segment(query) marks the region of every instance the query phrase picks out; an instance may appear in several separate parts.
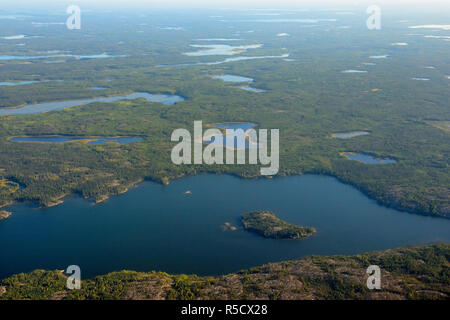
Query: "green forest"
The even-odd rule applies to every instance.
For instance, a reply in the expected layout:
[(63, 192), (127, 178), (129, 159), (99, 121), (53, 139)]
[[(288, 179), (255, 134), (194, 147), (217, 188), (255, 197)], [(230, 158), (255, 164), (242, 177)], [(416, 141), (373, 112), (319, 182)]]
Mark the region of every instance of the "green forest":
[(276, 217), (274, 213), (269, 211), (255, 211), (247, 213), (242, 216), (242, 223), (245, 229), (261, 235), (267, 238), (282, 239), (299, 239), (311, 236), (317, 231), (314, 227), (307, 227), (294, 225), (286, 222)]
[[(280, 56), (288, 53), (291, 60), (275, 59), (259, 59), (211, 65), (175, 65), (186, 63), (223, 61), (221, 56), (189, 57), (182, 53), (195, 50), (190, 46), (197, 38), (215, 37), (220, 34), (228, 38), (236, 37), (233, 31), (200, 19), (189, 28), (178, 32), (136, 25), (109, 24), (111, 17), (87, 17), (86, 24), (95, 22), (96, 28), (87, 30), (89, 37), (49, 28), (45, 37), (28, 39), (26, 47), (17, 47), (14, 43), (5, 41), (2, 51), (4, 55), (31, 56), (56, 49), (55, 44), (74, 54), (98, 54), (104, 52), (125, 57), (105, 59), (79, 59), (72, 57), (45, 59), (6, 60), (0, 61), (0, 81), (23, 80), (59, 80), (16, 86), (0, 86), (0, 107), (9, 108), (28, 104), (140, 92), (179, 95), (187, 99), (172, 106), (148, 102), (142, 99), (109, 103), (97, 103), (41, 114), (0, 117), (0, 179), (17, 184), (21, 188), (0, 184), (0, 206), (17, 201), (27, 201), (44, 206), (53, 205), (71, 193), (96, 200), (126, 191), (128, 187), (146, 179), (165, 183), (183, 176), (204, 173), (230, 174), (248, 178), (258, 178), (259, 173), (255, 166), (174, 166), (170, 160), (170, 150), (176, 144), (169, 141), (172, 131), (177, 128), (191, 129), (196, 119), (208, 123), (246, 121), (257, 123), (259, 128), (280, 129), (280, 176), (308, 173), (330, 175), (357, 188), (383, 205), (420, 214), (450, 217), (449, 132), (444, 124), (450, 122), (448, 66), (442, 59), (448, 52), (447, 42), (435, 40), (433, 50), (417, 52), (414, 47), (423, 47), (425, 40), (419, 37), (408, 38), (409, 47), (401, 48), (389, 45), (405, 35), (405, 28), (387, 19), (389, 30), (372, 33), (356, 29), (357, 20), (348, 22), (355, 30), (331, 28), (327, 32), (290, 28), (290, 37), (278, 38), (271, 33), (286, 31), (284, 24), (258, 24), (255, 33), (246, 33), (244, 44), (264, 44), (261, 48), (245, 51), (240, 56)], [(17, 135), (138, 136), (144, 138), (142, 142), (125, 145), (114, 144), (88, 145), (80, 143), (50, 144), (10, 142), (9, 138)], [(210, 78), (221, 73), (254, 78), (252, 86), (266, 90), (263, 94), (244, 91), (232, 84)], [(346, 159), (341, 152), (355, 152), (397, 160), (396, 164), (370, 165)], [(365, 130), (371, 134), (345, 140), (331, 138), (332, 133)], [(351, 68), (368, 69), (366, 74), (344, 74), (340, 71)], [(4, 21), (4, 30), (14, 32), (17, 21)], [(432, 78), (428, 83), (410, 80), (417, 74)], [(390, 54), (387, 59), (374, 60), (368, 57), (378, 54)], [(422, 68), (428, 65), (438, 66), (435, 70)], [(44, 31), (29, 29), (31, 35)], [(154, 23), (164, 21), (163, 17), (156, 17)], [(89, 90), (93, 87), (104, 87), (106, 90)], [(148, 30), (143, 33), (135, 32), (139, 28)]]
[[(134, 299), (182, 300), (205, 299), (246, 299), (253, 300), (257, 299), (286, 300), (292, 299), (341, 300), (350, 299), (363, 300), (374, 299), (407, 300), (412, 299), (447, 300), (450, 294), (450, 246), (445, 244), (409, 247), (351, 256), (313, 256), (302, 259), (269, 264), (227, 275), (212, 277), (201, 277), (194, 275), (171, 275), (161, 272), (146, 272), (124, 271), (116, 272), (81, 281), (81, 290), (67, 290), (66, 285), (67, 277), (62, 270), (49, 271), (41, 270), (18, 274), (0, 281), (0, 300), (17, 299), (89, 300)], [(382, 285), (380, 290), (369, 290), (366, 286), (366, 268), (373, 263), (381, 268), (381, 277)]]

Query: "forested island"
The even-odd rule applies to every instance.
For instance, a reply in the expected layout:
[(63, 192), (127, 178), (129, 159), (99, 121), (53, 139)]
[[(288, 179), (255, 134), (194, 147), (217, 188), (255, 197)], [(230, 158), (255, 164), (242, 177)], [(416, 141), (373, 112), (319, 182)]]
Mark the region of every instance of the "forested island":
[(314, 227), (299, 226), (288, 223), (276, 217), (274, 213), (269, 211), (254, 211), (244, 214), (242, 217), (242, 222), (244, 229), (258, 234), (266, 238), (281, 239), (293, 239), (291, 240), (299, 239), (311, 236), (317, 231)]
[[(101, 299), (151, 299), (172, 300), (239, 299), (316, 300), (331, 299), (335, 300), (354, 299), (390, 299), (394, 300), (417, 299), (447, 300), (450, 296), (450, 244), (445, 244), (402, 248), (350, 256), (313, 256), (297, 260), (273, 263), (230, 274), (219, 276), (173, 275), (161, 272), (145, 272), (125, 271), (115, 272), (82, 281), (80, 290), (68, 290), (66, 286), (67, 276), (61, 271), (53, 271), (37, 270), (30, 273), (21, 273), (0, 281), (0, 300), (15, 299), (52, 299), (56, 300)], [(369, 265), (378, 265), (381, 269), (381, 290), (369, 290), (366, 285), (367, 277), (366, 270)]]

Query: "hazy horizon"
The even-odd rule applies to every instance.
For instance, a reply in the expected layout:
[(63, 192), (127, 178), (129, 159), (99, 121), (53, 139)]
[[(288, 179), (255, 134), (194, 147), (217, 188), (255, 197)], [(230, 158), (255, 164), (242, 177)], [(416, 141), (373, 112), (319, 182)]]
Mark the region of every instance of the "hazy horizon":
[(293, 9), (298, 8), (314, 8), (325, 7), (330, 10), (335, 9), (356, 8), (375, 4), (382, 6), (405, 8), (409, 6), (425, 6), (429, 8), (436, 5), (440, 8), (450, 8), (450, 1), (446, 0), (361, 0), (280, 0), (276, 1), (270, 0), (178, 0), (92, 0), (46, 0), (37, 2), (28, 0), (3, 0), (0, 10), (14, 10), (25, 11), (34, 10), (39, 11), (49, 8), (55, 9), (72, 5), (78, 5), (85, 8), (102, 8), (108, 10), (116, 8), (125, 8), (129, 9), (138, 8), (172, 9), (179, 8), (228, 9), (260, 9), (273, 10), (287, 8)]

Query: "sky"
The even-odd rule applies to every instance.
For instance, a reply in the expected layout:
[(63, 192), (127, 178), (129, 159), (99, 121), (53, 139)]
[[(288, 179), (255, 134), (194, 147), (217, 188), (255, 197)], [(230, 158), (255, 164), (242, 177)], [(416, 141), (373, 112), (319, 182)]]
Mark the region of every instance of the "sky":
[(344, 7), (377, 4), (375, 5), (414, 6), (420, 5), (431, 6), (450, 6), (450, 0), (0, 0), (0, 10), (7, 9), (35, 8), (37, 9), (49, 6), (54, 7), (66, 6), (73, 4), (85, 7), (99, 7), (108, 8), (121, 7), (130, 8), (135, 7), (174, 8), (179, 8), (186, 7), (191, 8), (195, 7), (202, 8), (273, 8), (315, 6), (319, 4), (328, 7)]

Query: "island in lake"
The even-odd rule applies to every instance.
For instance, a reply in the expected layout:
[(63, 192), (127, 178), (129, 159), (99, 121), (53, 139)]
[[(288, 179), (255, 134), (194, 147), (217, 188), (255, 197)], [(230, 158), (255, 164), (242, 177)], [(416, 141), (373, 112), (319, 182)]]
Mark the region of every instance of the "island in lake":
[(299, 239), (311, 236), (317, 231), (314, 227), (300, 226), (288, 223), (275, 216), (275, 214), (269, 211), (254, 211), (244, 214), (242, 217), (242, 223), (245, 230), (251, 231), (261, 235), (267, 238), (280, 239)]

